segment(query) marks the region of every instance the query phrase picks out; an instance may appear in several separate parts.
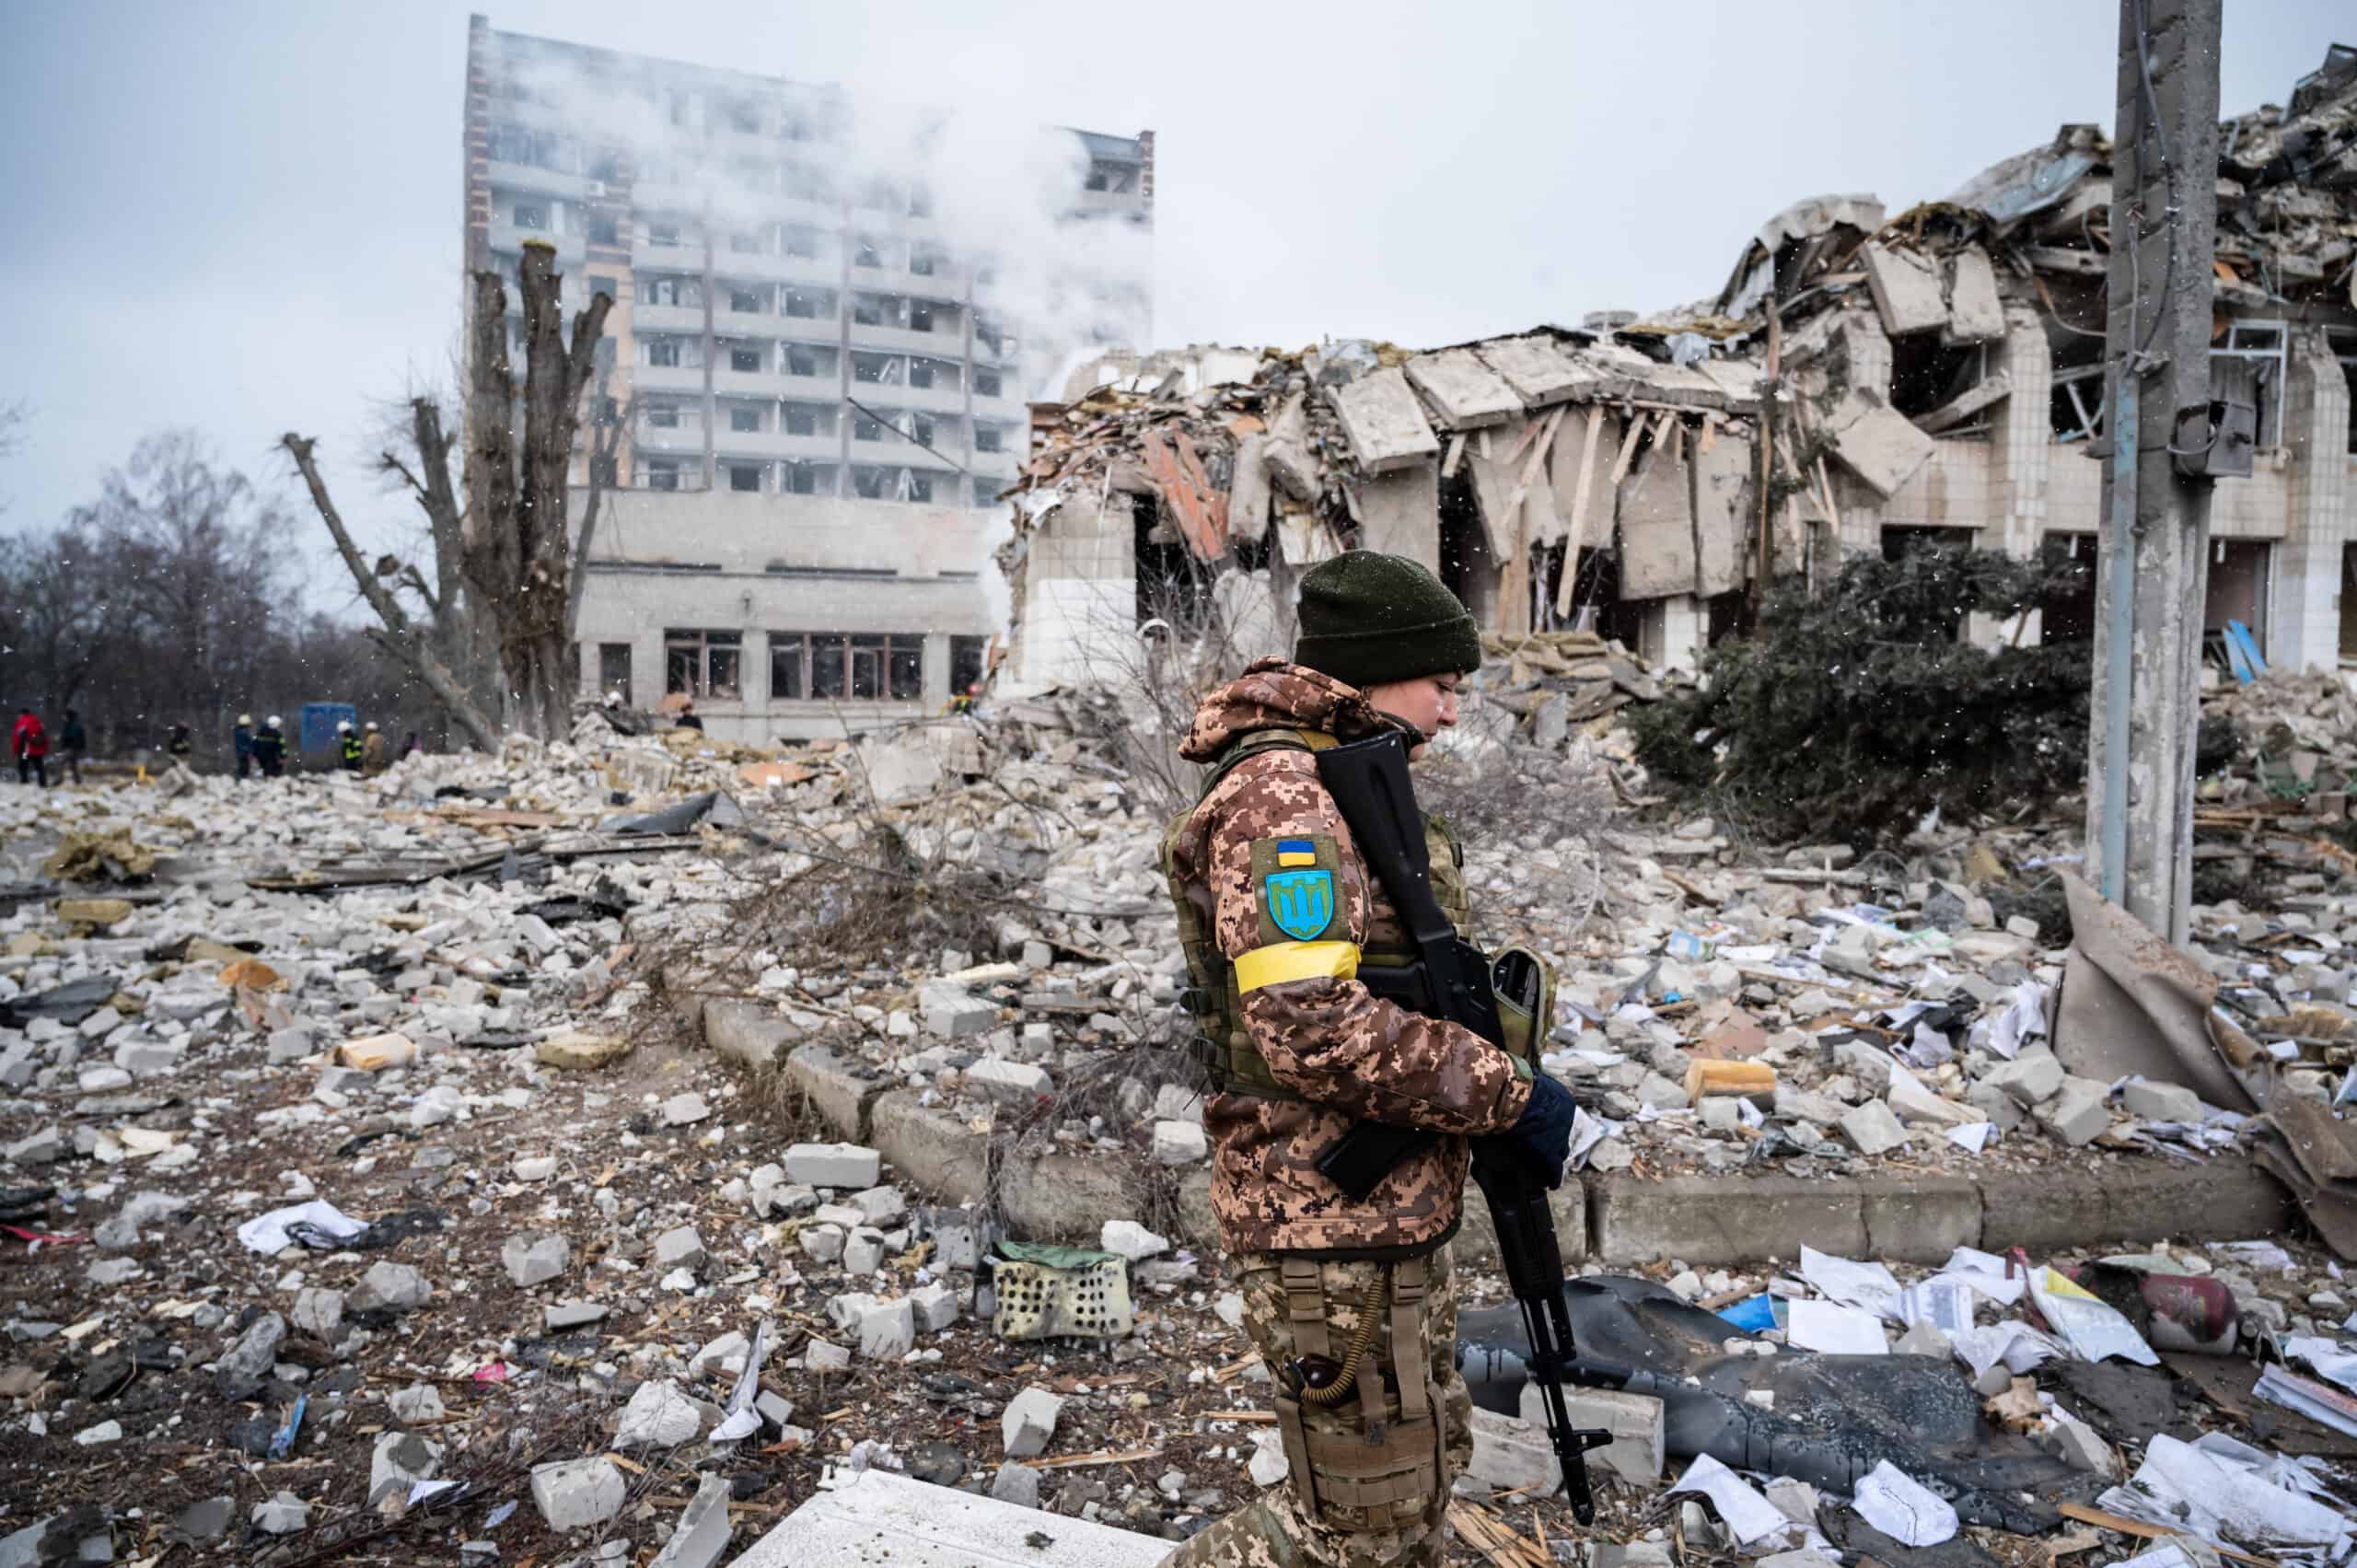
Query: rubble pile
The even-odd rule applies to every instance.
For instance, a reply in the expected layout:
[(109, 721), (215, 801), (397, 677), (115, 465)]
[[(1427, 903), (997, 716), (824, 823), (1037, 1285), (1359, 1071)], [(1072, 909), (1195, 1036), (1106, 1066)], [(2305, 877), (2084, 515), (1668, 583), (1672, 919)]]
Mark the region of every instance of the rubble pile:
[[(0, 794), (0, 1247), (16, 1249), (0, 1330), (0, 1440), (22, 1459), (0, 1552), (99, 1541), (88, 1561), (152, 1556), (182, 1540), (221, 1561), (289, 1563), (375, 1542), (453, 1560), (605, 1561), (608, 1549), (715, 1563), (828, 1480), (876, 1468), (1178, 1538), (1281, 1475), (1235, 1298), (1167, 1195), (1204, 1173), (1201, 1098), (1176, 1070), (1180, 970), (1155, 856), (1164, 819), (1114, 758), (1102, 697), (1073, 691), (846, 743), (760, 753), (585, 716), (573, 741), (261, 787), (176, 773), (160, 784)], [(1897, 856), (1809, 845), (1763, 858), (1701, 819), (1653, 828), (1612, 813), (1541, 838), (1475, 837), (1466, 868), (1487, 941), (1531, 940), (1563, 977), (1548, 1066), (1581, 1091), (1580, 1160), (1589, 1171), (1881, 1180), (2065, 1170), (2125, 1182), (2163, 1163), (2238, 1161), (2270, 1120), (2174, 1083), (2074, 1072), (2050, 1000), (2075, 958), (2002, 901), (2061, 854), (2049, 829), (1933, 830)], [(2223, 1007), (2276, 1056), (2278, 1081), (2320, 1107), (2345, 1084), (2357, 890), (2319, 871), (2268, 914), (2204, 906), (2197, 928)], [(1009, 1234), (999, 1187), (941, 1198), (869, 1144), (780, 1104), (779, 1073), (805, 1051), (992, 1140), (993, 1183), (1047, 1169), (1137, 1203), (1058, 1249)], [(2238, 1322), (2333, 1350), (2336, 1263), (2303, 1248), (2276, 1263), (2184, 1243), (2161, 1272), (2223, 1279)], [(1804, 1347), (1823, 1287), (1811, 1275), (1663, 1261), (1647, 1272), (1677, 1299), (1765, 1316), (1725, 1333)], [(1611, 647), (1561, 634), (1497, 648), (1503, 698), (1642, 697), (1653, 678)], [(2067, 1458), (2095, 1455), (2066, 1416), (2120, 1440), (2064, 1386), (2039, 1405), (2008, 1380), (2009, 1412)], [(1524, 797), (1494, 763), (1552, 738), (1536, 726), (1505, 738), (1469, 735), (1435, 777)], [(761, 1051), (709, 1050), (670, 1024), (714, 1003), (757, 1020)], [(1672, 1453), (1607, 1510), (1608, 1539), (1643, 1538)], [(1522, 1529), (1529, 1503), (1469, 1489), (1460, 1530)], [(1484, 1437), (1485, 1484), (1511, 1493), (1528, 1430)], [(75, 838), (116, 845), (64, 884), (38, 868)], [(1845, 1519), (1828, 1487), (1814, 1526), (1838, 1544)], [(2324, 697), (2239, 692), (2307, 714)]]

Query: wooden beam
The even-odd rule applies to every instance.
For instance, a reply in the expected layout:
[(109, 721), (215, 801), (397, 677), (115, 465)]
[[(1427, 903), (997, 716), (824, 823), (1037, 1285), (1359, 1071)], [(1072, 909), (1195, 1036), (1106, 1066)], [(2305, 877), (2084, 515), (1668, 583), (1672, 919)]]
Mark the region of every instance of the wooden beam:
[(1600, 434), (1606, 415), (1602, 405), (1591, 405), (1567, 530), (1564, 562), (1553, 610), (1559, 620), (1570, 614), (1586, 514), (1596, 466)]

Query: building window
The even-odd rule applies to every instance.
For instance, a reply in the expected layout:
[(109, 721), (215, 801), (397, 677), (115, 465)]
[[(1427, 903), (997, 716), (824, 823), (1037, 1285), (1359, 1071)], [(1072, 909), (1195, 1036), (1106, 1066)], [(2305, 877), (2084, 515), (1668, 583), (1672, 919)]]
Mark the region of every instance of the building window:
[(899, 300), (888, 296), (854, 294), (853, 307), (853, 317), (856, 324), (871, 326), (898, 326), (902, 319)]
[(586, 238), (588, 243), (605, 247), (619, 248), (621, 244), (619, 217), (613, 213), (591, 213), (586, 219)]
[(860, 267), (879, 268), (883, 266), (883, 249), (880, 242), (864, 238), (854, 240), (853, 264)]
[(651, 366), (663, 367), (679, 367), (681, 361), (679, 340), (672, 338), (651, 338), (646, 341), (647, 364)]
[(747, 373), (760, 373), (763, 368), (763, 353), (759, 347), (737, 345), (730, 349), (730, 366), (733, 371)]
[(869, 499), (885, 499), (890, 496), (890, 470), (881, 468), (864, 465), (853, 465), (852, 471), (853, 492), (858, 497)]
[(734, 463), (726, 466), (730, 491), (739, 493), (759, 493), (762, 490), (763, 466), (759, 464)]
[(742, 433), (757, 433), (761, 429), (761, 410), (758, 406), (737, 404), (731, 406), (729, 415), (731, 431)]
[(769, 636), (772, 700), (794, 700), (918, 701), (923, 696), (923, 637), (914, 634), (784, 633)]
[(784, 430), (788, 435), (815, 437), (819, 433), (819, 411), (808, 405), (788, 403), (784, 410)]
[(835, 296), (830, 291), (791, 288), (785, 291), (784, 313), (790, 318), (817, 319), (830, 319), (835, 313)]
[(731, 129), (741, 133), (758, 134), (761, 130), (761, 110), (758, 104), (737, 103), (728, 110), (728, 122)]
[(949, 641), (949, 688), (953, 694), (964, 692), (981, 681), (984, 673), (988, 639), (976, 635), (952, 635)]
[(761, 238), (757, 232), (737, 232), (730, 234), (729, 248), (733, 254), (761, 254), (762, 250)]
[(545, 230), (549, 227), (549, 210), (545, 203), (519, 203), (514, 205), (513, 212), (514, 225), (520, 229)]
[(1004, 436), (1000, 426), (977, 424), (974, 429), (974, 447), (977, 452), (996, 453), (1004, 450)]
[[(798, 494), (813, 494), (822, 493), (819, 465), (804, 462), (794, 462), (786, 465), (782, 475), (782, 488), (785, 493)], [(823, 487), (823, 491), (831, 492), (831, 483)]]
[(928, 301), (911, 299), (909, 305), (908, 327), (910, 331), (927, 332), (935, 331), (935, 308)]
[(908, 434), (921, 445), (931, 446), (935, 445), (935, 429), (934, 422), (925, 415), (913, 413), (909, 416)]
[(854, 418), (853, 436), (855, 441), (865, 442), (877, 442), (883, 440), (884, 427), (882, 422), (873, 417), (862, 414)]
[(1002, 396), (1002, 377), (999, 371), (977, 367), (972, 374), (972, 386), (975, 396), (995, 398)]
[(908, 270), (915, 275), (931, 277), (936, 274), (939, 259), (935, 253), (923, 250), (912, 250)]
[(758, 292), (746, 289), (732, 289), (730, 293), (730, 309), (739, 313), (766, 313), (766, 308)]
[(906, 489), (906, 499), (917, 503), (929, 503), (934, 499), (935, 475), (928, 470), (910, 470), (908, 475)]
[(601, 294), (615, 301), (621, 299), (618, 277), (603, 274), (592, 273), (587, 276), (588, 288), (592, 296)]
[(675, 459), (657, 458), (647, 459), (644, 465), (645, 485), (649, 490), (675, 492), (681, 488), (679, 463)]
[(632, 645), (625, 643), (607, 643), (598, 645), (598, 675), (600, 694), (610, 691), (620, 691), (625, 707), (632, 705), (631, 677)]
[(787, 374), (796, 377), (817, 377), (832, 373), (833, 366), (831, 354), (801, 344), (788, 344), (785, 349)]
[(1086, 182), (1086, 189), (1092, 192), (1129, 192), (1135, 189), (1140, 166), (1106, 160), (1093, 160)]
[(650, 246), (666, 247), (678, 247), (681, 242), (679, 226), (676, 223), (650, 222), (648, 226), (648, 242)]
[(680, 411), (678, 405), (659, 402), (647, 404), (644, 410), (645, 423), (653, 428), (676, 429), (680, 425)]
[(935, 362), (922, 359), (912, 359), (910, 365), (908, 383), (911, 388), (929, 389), (935, 385), (936, 366)]
[(784, 230), (782, 238), (783, 252), (787, 258), (808, 261), (816, 260), (818, 254), (819, 236), (815, 229), (800, 226), (790, 226)]
[(700, 699), (736, 701), (741, 697), (740, 671), (742, 633), (736, 631), (666, 630), (666, 691)]

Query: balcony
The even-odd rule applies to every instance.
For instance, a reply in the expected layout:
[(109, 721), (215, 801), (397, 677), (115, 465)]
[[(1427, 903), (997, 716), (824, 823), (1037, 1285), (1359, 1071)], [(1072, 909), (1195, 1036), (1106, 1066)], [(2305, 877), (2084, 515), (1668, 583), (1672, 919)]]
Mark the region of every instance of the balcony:
[(712, 267), (716, 277), (765, 282), (779, 282), (831, 289), (842, 286), (841, 256), (822, 254), (814, 258), (798, 258), (781, 253), (740, 253), (715, 250)]
[(580, 176), (515, 163), (492, 161), (487, 164), (486, 178), (494, 193), (507, 192), (553, 197), (573, 201), (586, 200), (586, 180)]
[(653, 272), (701, 273), (704, 270), (705, 255), (702, 244), (656, 245), (644, 242), (634, 244), (632, 253), (633, 265), (638, 269)]
[(702, 307), (640, 303), (633, 305), (632, 312), (632, 331), (636, 334), (661, 332), (701, 335), (704, 329), (704, 312)]
[(634, 449), (641, 455), (684, 456), (701, 457), (704, 446), (702, 422), (683, 420), (679, 425), (669, 427), (655, 426), (642, 417), (633, 430), (632, 440)]
[(962, 360), (964, 356), (964, 338), (961, 331), (916, 331), (901, 327), (866, 325), (854, 320), (850, 327), (850, 343), (855, 351), (910, 353), (926, 357)]
[(493, 252), (520, 255), (523, 243), (536, 240), (555, 246), (560, 268), (566, 269), (581, 264), (586, 255), (584, 238), (577, 235), (559, 235), (546, 230), (519, 228), (512, 223), (495, 219), (488, 227), (488, 246)]
[(661, 393), (702, 395), (704, 370), (699, 366), (639, 365), (633, 368), (633, 389), (640, 393)]
[(723, 459), (733, 458), (815, 460), (831, 462), (839, 460), (841, 454), (840, 441), (836, 435), (800, 436), (776, 431), (749, 432), (724, 431), (714, 434), (715, 453)]
[(937, 414), (962, 416), (965, 412), (965, 395), (962, 389), (935, 387), (928, 388), (854, 381), (850, 395), (869, 405), (880, 409), (900, 408), (918, 410)]
[(782, 319), (775, 310), (740, 311), (724, 308), (714, 310), (714, 330), (716, 335), (736, 338), (753, 338), (773, 340), (779, 337), (795, 335), (782, 331)]

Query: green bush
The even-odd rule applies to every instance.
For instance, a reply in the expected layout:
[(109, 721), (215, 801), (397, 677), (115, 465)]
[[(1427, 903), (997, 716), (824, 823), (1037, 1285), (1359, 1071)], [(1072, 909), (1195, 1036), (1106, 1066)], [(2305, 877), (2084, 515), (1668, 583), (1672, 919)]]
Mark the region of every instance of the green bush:
[(1731, 819), (1771, 839), (1869, 842), (1900, 836), (1934, 806), (1945, 816), (2006, 810), (2084, 789), (2092, 652), (2087, 642), (1985, 650), (1958, 639), (1968, 612), (2011, 617), (2038, 603), (2049, 576), (2039, 563), (1978, 550), (1930, 549), (1890, 563), (1875, 556), (1852, 558), (1826, 591), (1812, 594), (1795, 578), (1772, 587), (1752, 636), (1725, 641), (1704, 655), (1701, 688), (1631, 714), (1639, 758), (1683, 804)]

